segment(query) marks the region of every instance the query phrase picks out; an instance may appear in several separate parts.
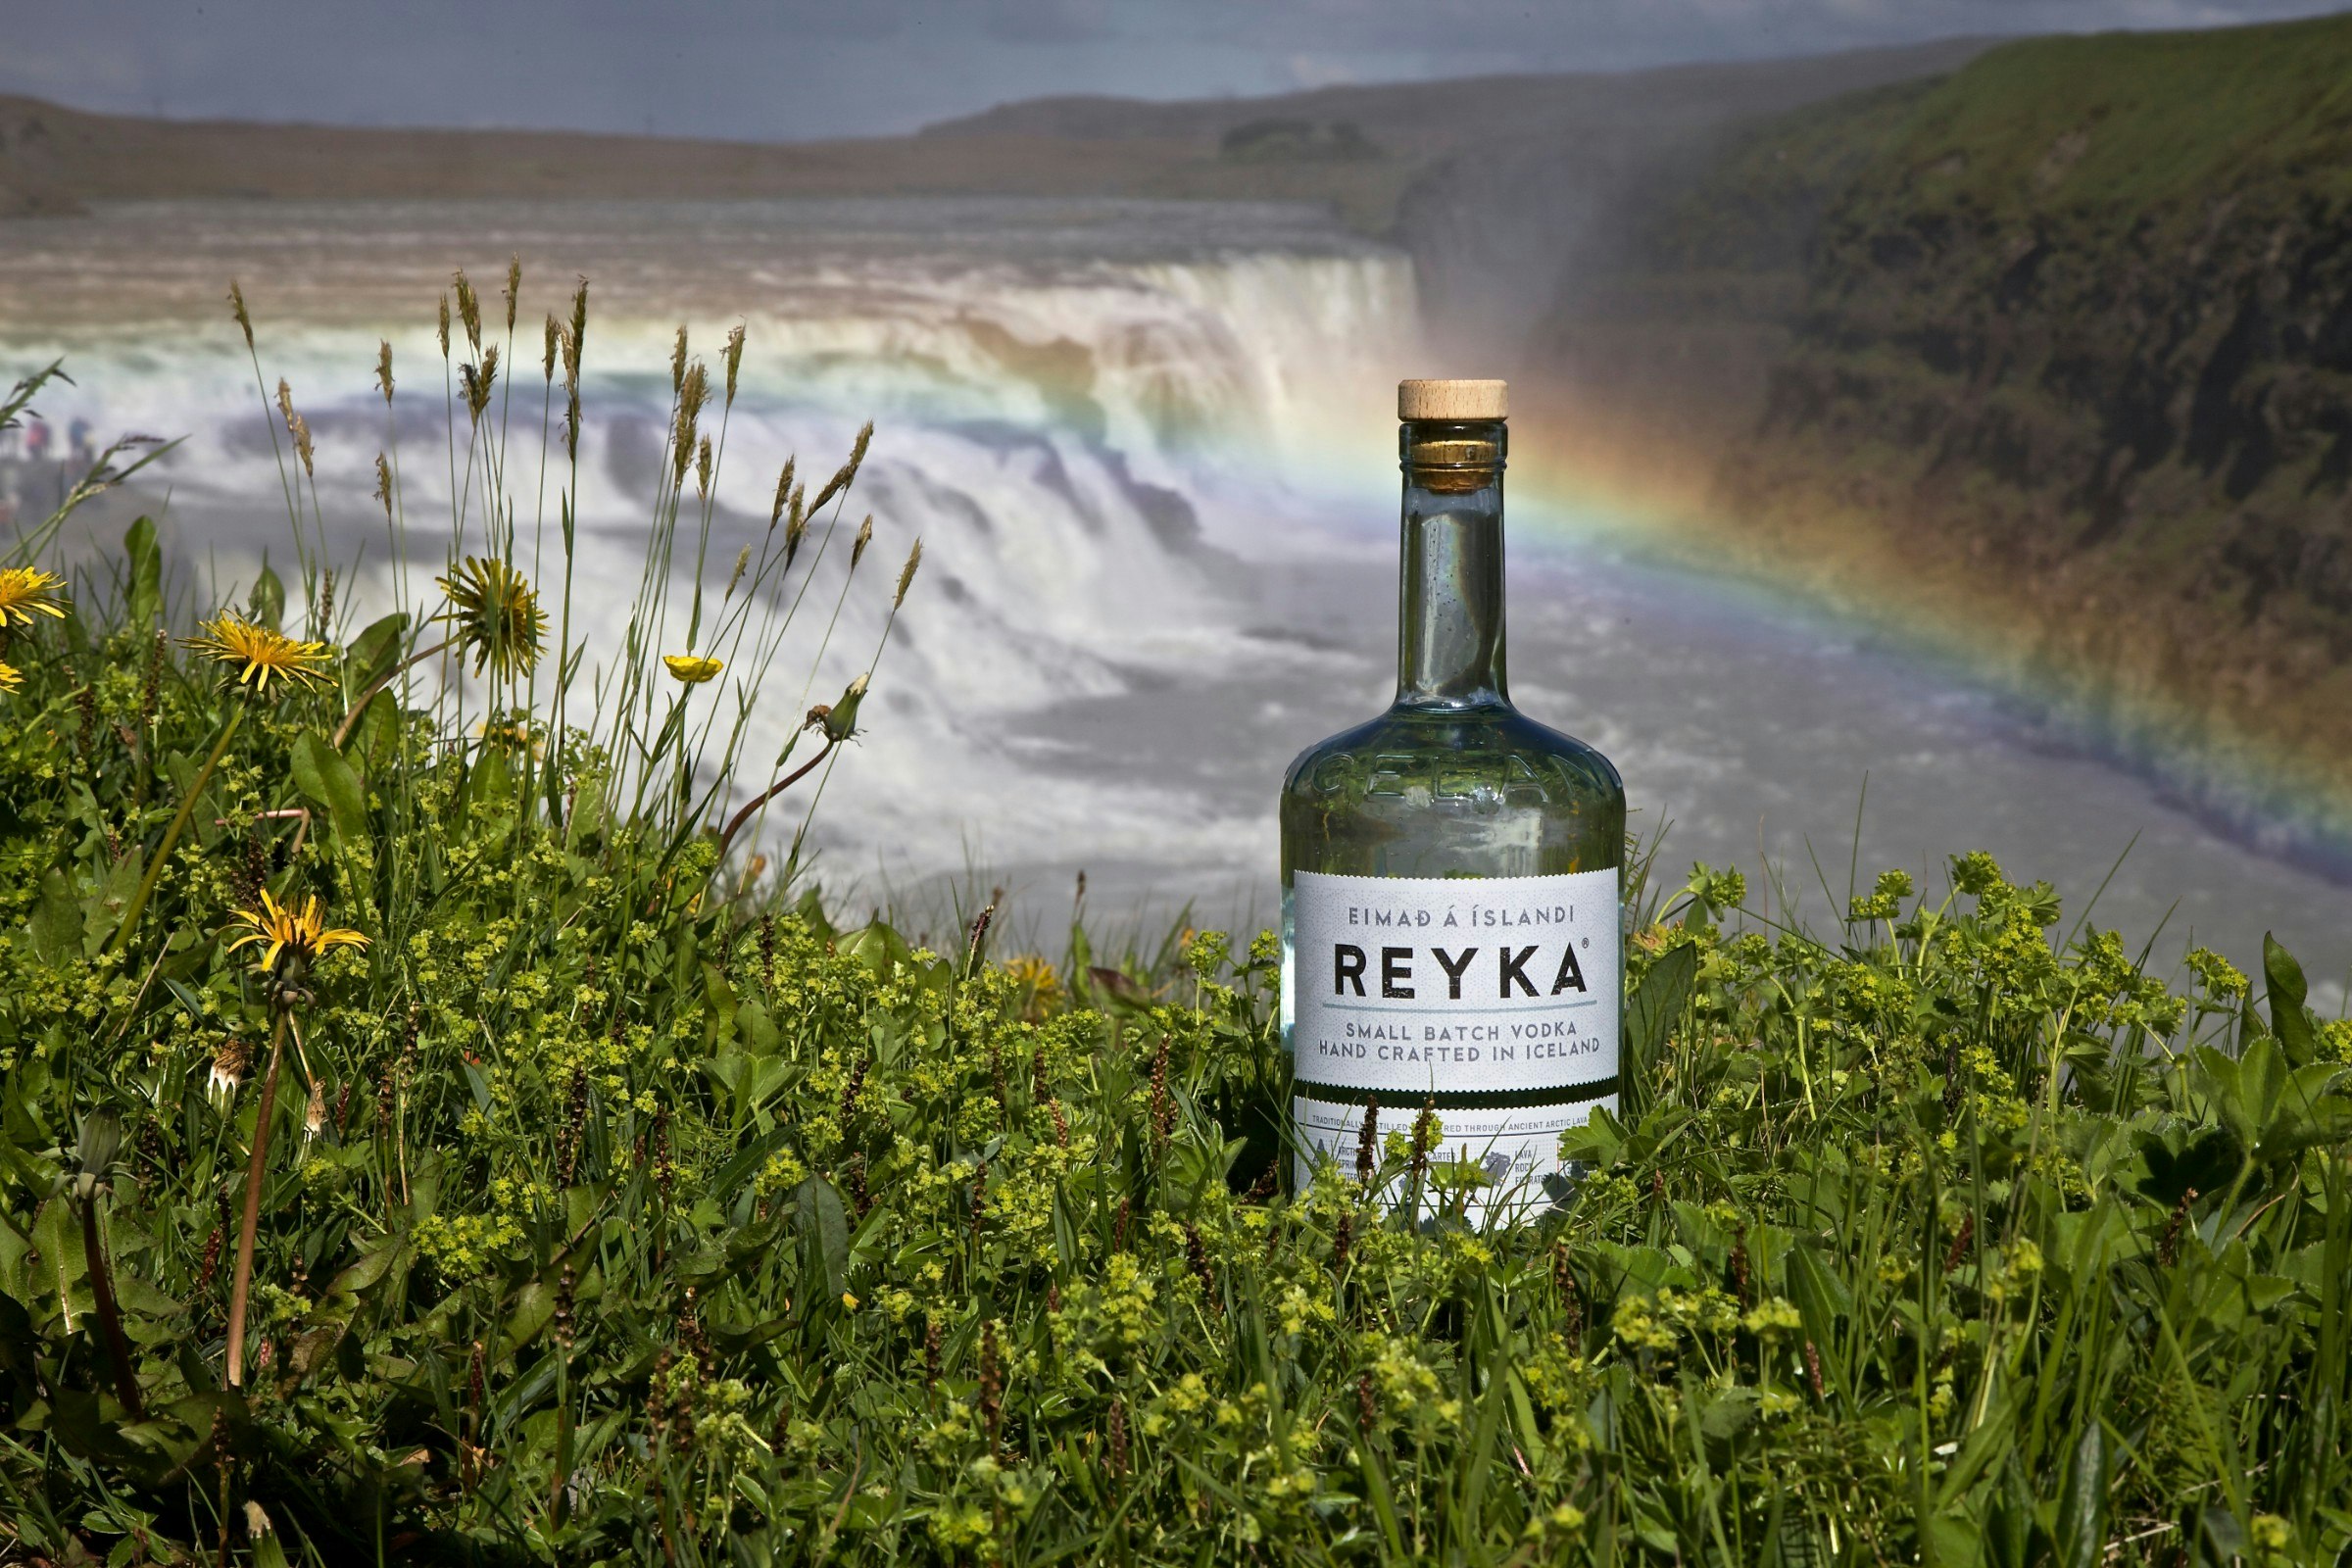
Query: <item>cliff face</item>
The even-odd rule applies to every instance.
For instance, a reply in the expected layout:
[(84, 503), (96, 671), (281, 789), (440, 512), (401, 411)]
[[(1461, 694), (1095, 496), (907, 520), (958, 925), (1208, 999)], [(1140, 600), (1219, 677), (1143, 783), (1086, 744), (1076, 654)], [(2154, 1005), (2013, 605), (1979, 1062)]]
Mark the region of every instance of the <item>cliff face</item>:
[(2185, 709), (2206, 738), (2267, 740), (2321, 762), (2352, 757), (2352, 18), (2220, 32), (2057, 39), (2003, 45), (1938, 82), (1882, 90), (1751, 129), (1699, 177), (1644, 214), (1624, 264), (1594, 290), (1570, 290), (1550, 328), (1550, 352), (1570, 386), (1612, 386), (1629, 419), (1708, 450), (1712, 507), (1752, 553), (1896, 609), (1973, 627), (2016, 667), (2056, 666), (2128, 730), (2139, 711)]

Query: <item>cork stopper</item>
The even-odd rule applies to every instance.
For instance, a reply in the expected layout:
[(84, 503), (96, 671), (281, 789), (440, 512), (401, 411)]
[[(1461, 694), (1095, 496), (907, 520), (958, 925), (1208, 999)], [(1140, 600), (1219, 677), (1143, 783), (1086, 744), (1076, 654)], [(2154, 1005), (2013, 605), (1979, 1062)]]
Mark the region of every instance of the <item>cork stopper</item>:
[(1500, 420), (1507, 417), (1507, 383), (1499, 379), (1409, 379), (1398, 382), (1397, 414), (1401, 420), (1473, 421)]

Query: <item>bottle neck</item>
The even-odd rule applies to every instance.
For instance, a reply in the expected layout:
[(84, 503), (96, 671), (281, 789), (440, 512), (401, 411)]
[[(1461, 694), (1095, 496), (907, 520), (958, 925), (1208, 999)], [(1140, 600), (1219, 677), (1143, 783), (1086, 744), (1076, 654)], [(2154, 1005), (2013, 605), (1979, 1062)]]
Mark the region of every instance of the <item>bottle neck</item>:
[(1502, 482), (1506, 442), (1503, 422), (1412, 421), (1402, 427), (1400, 443), (1404, 479), (1401, 529), (1397, 706), (1419, 708), (1507, 707), (1504, 638)]

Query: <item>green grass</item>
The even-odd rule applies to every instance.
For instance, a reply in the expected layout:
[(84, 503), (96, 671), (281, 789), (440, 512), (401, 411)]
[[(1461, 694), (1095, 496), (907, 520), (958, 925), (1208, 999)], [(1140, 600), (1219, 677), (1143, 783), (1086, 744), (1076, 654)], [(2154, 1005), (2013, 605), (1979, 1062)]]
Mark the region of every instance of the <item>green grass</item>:
[[(298, 594), (260, 585), (254, 615), (337, 643), (320, 683), (241, 696), (201, 653), (159, 635), (172, 597), (144, 531), (76, 588), (71, 616), (11, 627), (0, 734), (0, 1562), (2076, 1562), (2329, 1559), (2351, 1544), (2344, 1400), (2352, 1393), (2352, 1027), (2321, 1021), (2283, 953), (2257, 997), (2209, 956), (2172, 983), (1979, 855), (1836, 899), (1849, 916), (1815, 934), (1783, 928), (1700, 867), (1684, 888), (1635, 878), (1627, 1104), (1570, 1139), (1592, 1174), (1539, 1224), (1479, 1235), (1458, 1220), (1464, 1176), (1418, 1154), (1414, 1106), (1390, 1107), (1378, 1147), (1295, 1193), (1273, 1184), (1281, 1068), (1267, 1018), (1275, 954), (1191, 933), (1158, 955), (997, 955), (983, 925), (943, 953), (916, 951), (886, 923), (841, 928), (789, 861), (764, 878), (714, 830), (762, 787), (724, 720), (731, 690), (663, 685), (649, 654), (684, 643), (685, 608), (649, 593), (612, 647), (556, 630), (560, 647), (620, 663), (567, 734), (478, 726), (479, 687), (396, 683), (365, 701), (383, 671), (449, 631), (436, 601), (382, 630), (346, 636), (315, 554)], [(231, 949), (237, 909), (314, 896), (368, 943), (310, 963)], [(242, 1386), (227, 1379), (238, 1238), (259, 1169)], [(509, 445), (461, 405), (452, 439), (481, 443), (482, 469), (535, 479), (527, 439)], [(697, 529), (690, 462), (652, 533), (687, 560)], [(514, 645), (491, 711), (553, 711)], [(531, 538), (501, 479), (485, 491), (493, 554)], [(746, 579), (797, 603), (807, 559)]]
[(1990, 51), (1927, 93), (1872, 172), (1878, 190), (1921, 205), (1963, 204), (1987, 217), (2007, 220), (2035, 207), (2204, 226), (2217, 204), (2234, 195), (2258, 201), (2282, 190), (2314, 202), (2341, 201), (2352, 189), (2352, 16), (2195, 32), (2127, 33), (2022, 41)]

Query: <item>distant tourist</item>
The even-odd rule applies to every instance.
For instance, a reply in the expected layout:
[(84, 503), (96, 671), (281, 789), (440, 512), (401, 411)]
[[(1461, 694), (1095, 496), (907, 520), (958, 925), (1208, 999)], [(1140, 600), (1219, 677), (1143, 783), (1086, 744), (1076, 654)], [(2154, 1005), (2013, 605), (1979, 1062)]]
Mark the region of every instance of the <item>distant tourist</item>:
[(87, 468), (95, 462), (96, 452), (91, 438), (92, 426), (87, 417), (77, 416), (71, 421), (69, 428), (70, 455), (73, 466), (78, 469)]
[(51, 441), (51, 431), (45, 420), (35, 417), (26, 428), (24, 438), (24, 449), (27, 460), (36, 463), (45, 461), (49, 456)]

